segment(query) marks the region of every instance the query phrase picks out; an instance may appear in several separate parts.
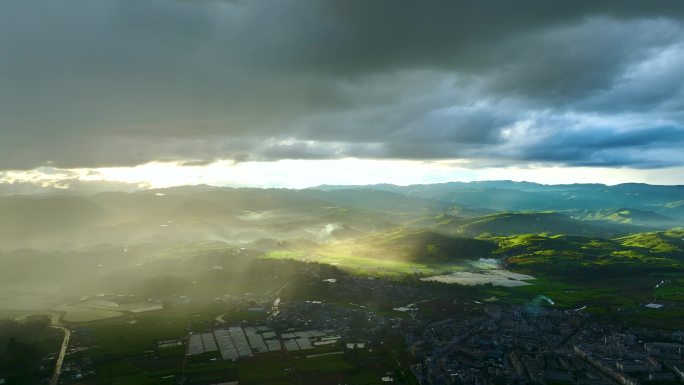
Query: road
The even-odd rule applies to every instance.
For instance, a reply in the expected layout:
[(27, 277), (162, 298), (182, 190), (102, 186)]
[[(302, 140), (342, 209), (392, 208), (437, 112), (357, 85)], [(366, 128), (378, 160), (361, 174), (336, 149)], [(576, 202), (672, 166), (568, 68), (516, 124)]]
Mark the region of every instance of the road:
[(63, 331), (65, 335), (63, 341), (60, 351), (59, 355), (55, 363), (54, 371), (49, 385), (58, 385), (59, 376), (61, 372), (61, 368), (66, 354), (70, 338), (71, 331), (67, 328), (61, 326), (53, 325), (52, 327)]
[(55, 363), (54, 371), (50, 381), (50, 385), (57, 385), (61, 371), (61, 368), (67, 351), (71, 333), (69, 329), (60, 325), (60, 320), (61, 314), (57, 312), (48, 311), (44, 313), (39, 312), (35, 313), (28, 313), (14, 319), (16, 322), (23, 322), (28, 316), (39, 314), (45, 314), (50, 316), (51, 326), (53, 328), (61, 330), (64, 332), (64, 338), (60, 350), (59, 355)]
[(57, 385), (61, 371), (62, 365), (67, 351), (71, 333), (71, 331), (66, 327), (59, 325), (59, 315), (57, 314), (53, 313), (51, 318), (52, 324), (51, 328), (59, 329), (64, 332), (64, 338), (60, 350), (59, 355), (55, 363), (54, 371), (49, 385)]

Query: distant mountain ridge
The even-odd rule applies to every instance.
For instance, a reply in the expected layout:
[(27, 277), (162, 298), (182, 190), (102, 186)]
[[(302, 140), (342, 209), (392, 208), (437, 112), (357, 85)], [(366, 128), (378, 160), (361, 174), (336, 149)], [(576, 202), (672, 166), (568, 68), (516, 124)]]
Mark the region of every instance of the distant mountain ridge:
[(563, 185), (543, 185), (527, 182), (492, 181), (467, 183), (455, 182), (430, 185), (401, 186), (387, 185), (363, 186), (324, 186), (306, 189), (276, 189), (187, 186), (131, 192), (104, 192), (86, 195), (17, 195), (0, 197), (0, 251), (26, 247), (77, 247), (100, 243), (128, 243), (179, 240), (200, 240), (242, 243), (264, 238), (283, 239), (298, 238), (321, 242), (404, 226), (424, 227), (459, 236), (476, 237), (482, 234), (503, 235), (518, 233), (540, 233), (614, 237), (640, 232), (663, 230), (684, 225), (684, 186), (663, 186), (640, 184), (627, 184), (612, 186), (593, 184)]
[(654, 187), (675, 188), (684, 189), (684, 185), (660, 185), (634, 182), (611, 185), (596, 183), (549, 184), (544, 184), (535, 182), (504, 180), (488, 180), (486, 181), (479, 181), (463, 182), (457, 181), (426, 184), (399, 185), (382, 183), (378, 184), (362, 185), (320, 185), (308, 188), (311, 189), (330, 190), (347, 189), (372, 189), (394, 191), (400, 191), (411, 190), (418, 191), (423, 189), (432, 191), (437, 190), (472, 189), (494, 188), (538, 191), (584, 189), (607, 188), (624, 188), (633, 189)]
[(314, 188), (329, 191), (371, 189), (394, 192), (414, 197), (453, 203), (460, 206), (500, 211), (545, 210), (599, 210), (604, 209), (637, 210), (646, 216), (649, 212), (682, 222), (684, 218), (684, 185), (653, 185), (641, 183), (626, 183), (609, 186), (604, 184), (570, 184), (550, 185), (528, 182), (503, 181), (457, 182), (401, 186), (388, 184), (357, 186), (337, 186), (325, 185)]

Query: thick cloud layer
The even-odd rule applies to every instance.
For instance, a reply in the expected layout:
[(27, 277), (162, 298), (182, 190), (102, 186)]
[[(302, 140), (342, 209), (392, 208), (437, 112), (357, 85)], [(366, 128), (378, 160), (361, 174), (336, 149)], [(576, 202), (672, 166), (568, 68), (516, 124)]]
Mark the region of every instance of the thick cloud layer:
[(684, 21), (683, 1), (588, 0), (565, 2), (540, 0), (420, 2), (397, 0), (358, 1), (338, 0), (221, 1), (203, 0), (81, 0), (57, 1), (12, 0), (0, 2), (0, 169), (29, 169), (49, 164), (61, 167), (90, 167), (139, 164), (154, 160), (210, 161), (216, 159), (255, 160), (343, 158), (348, 157), (395, 159), (469, 159), (473, 165), (537, 162), (576, 166), (619, 166), (653, 168), (684, 165)]

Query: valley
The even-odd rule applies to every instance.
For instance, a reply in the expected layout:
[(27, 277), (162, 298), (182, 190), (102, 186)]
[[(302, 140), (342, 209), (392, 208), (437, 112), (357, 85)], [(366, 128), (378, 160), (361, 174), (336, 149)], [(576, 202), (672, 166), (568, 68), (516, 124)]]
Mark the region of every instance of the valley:
[[(71, 332), (58, 383), (63, 384), (209, 384), (234, 380), (242, 384), (322, 384), (329, 380), (369, 384), (394, 383), (413, 384), (427, 374), (415, 364), (430, 354), (414, 346), (413, 338), (427, 325), (453, 319), (476, 319), (497, 309), (534, 315), (558, 312), (569, 321), (615, 329), (634, 328), (674, 332), (684, 329), (684, 230), (684, 214), (677, 208), (684, 189), (666, 186), (550, 186), (495, 182), (469, 184), (418, 186), (330, 186), (301, 190), (232, 189), (201, 186), (135, 192), (86, 195), (0, 197), (0, 207), (8, 207), (0, 218), (0, 226), (13, 231), (2, 233), (0, 314), (19, 324), (42, 317)], [(200, 334), (224, 344), (221, 330), (234, 331), (239, 327), (252, 334), (250, 354), (234, 356), (205, 344), (201, 354), (188, 353)], [(310, 331), (317, 335), (304, 342), (287, 336)], [(267, 338), (257, 337), (254, 329), (273, 333)], [(601, 194), (605, 189), (615, 198), (606, 201)], [(263, 352), (258, 340), (274, 351)]]

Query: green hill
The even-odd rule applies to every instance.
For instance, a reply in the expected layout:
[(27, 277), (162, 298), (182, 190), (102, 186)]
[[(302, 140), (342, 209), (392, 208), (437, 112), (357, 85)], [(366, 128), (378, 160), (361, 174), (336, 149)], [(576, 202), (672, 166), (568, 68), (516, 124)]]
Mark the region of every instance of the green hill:
[(654, 271), (665, 272), (684, 271), (681, 255), (681, 251), (676, 251), (673, 247), (673, 243), (665, 241), (673, 237), (658, 233), (642, 233), (613, 240), (591, 237), (558, 235), (554, 236), (527, 234), (493, 238), (500, 245), (496, 253), (504, 257), (507, 264), (512, 267), (526, 269), (535, 272), (540, 272), (571, 279), (592, 279), (598, 276), (608, 277), (618, 275), (637, 275)]
[(456, 229), (456, 233), (464, 236), (475, 237), (484, 234), (495, 236), (531, 233), (565, 234), (572, 235), (589, 235), (609, 237), (627, 234), (632, 229), (623, 227), (619, 224), (595, 224), (577, 220), (561, 214), (552, 212), (533, 212), (531, 213), (505, 213), (490, 215), (470, 220)]
[(410, 229), (402, 228), (390, 232), (374, 235), (367, 241), (368, 245), (384, 253), (388, 251), (405, 260), (428, 262), (449, 262), (461, 260), (472, 260), (490, 256), (497, 247), (493, 242), (469, 238), (452, 237), (438, 232), (422, 229)]
[(679, 228), (660, 232), (648, 232), (635, 234), (617, 239), (623, 245), (639, 249), (643, 249), (655, 253), (684, 259), (684, 229)]
[[(600, 184), (580, 184), (546, 185), (524, 182), (500, 181), (481, 181), (468, 183), (456, 182), (435, 184), (402, 186), (388, 185), (356, 186), (324, 186), (325, 189), (374, 189), (401, 193), (408, 196), (431, 199), (471, 207), (481, 207), (496, 211), (547, 210), (599, 209), (621, 207), (629, 207), (649, 210), (660, 205), (684, 200), (684, 186), (664, 186), (630, 183), (611, 186)], [(660, 213), (670, 216), (667, 208)]]
[(670, 202), (659, 206), (659, 209), (663, 214), (673, 218), (675, 218), (679, 221), (679, 225), (684, 224), (684, 200), (680, 200), (676, 201)]
[(618, 208), (616, 209), (582, 210), (578, 210), (570, 212), (572, 217), (578, 219), (592, 221), (603, 221), (642, 226), (659, 227), (667, 228), (673, 226), (677, 221), (670, 217), (657, 213), (645, 210), (626, 208)]

